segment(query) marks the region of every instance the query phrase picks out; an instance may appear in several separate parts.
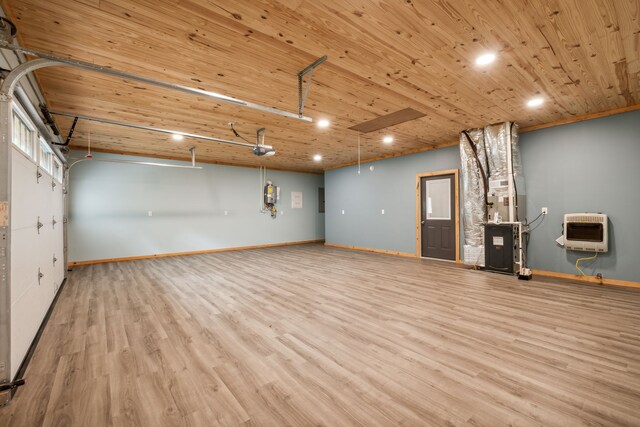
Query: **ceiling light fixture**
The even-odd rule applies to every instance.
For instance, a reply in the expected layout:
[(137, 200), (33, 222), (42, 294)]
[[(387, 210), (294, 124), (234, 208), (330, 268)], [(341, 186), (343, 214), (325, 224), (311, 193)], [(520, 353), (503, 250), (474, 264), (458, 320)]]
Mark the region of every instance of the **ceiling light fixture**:
[(184, 138), (184, 136), (180, 134), (172, 134), (172, 139), (176, 141), (182, 141)]
[(394, 140), (393, 136), (388, 135), (383, 138), (383, 142), (386, 144), (391, 144)]
[(327, 119), (321, 119), (317, 122), (317, 126), (320, 128), (328, 128), (330, 124), (329, 120)]
[(481, 55), (475, 60), (476, 64), (482, 66), (487, 65), (495, 61), (496, 57), (496, 53), (486, 53)]
[(322, 156), (319, 154), (317, 154), (313, 156), (313, 160), (317, 162), (321, 161), (322, 160)]
[(536, 97), (531, 99), (527, 102), (527, 106), (530, 107), (537, 107), (543, 104), (544, 100), (542, 97)]

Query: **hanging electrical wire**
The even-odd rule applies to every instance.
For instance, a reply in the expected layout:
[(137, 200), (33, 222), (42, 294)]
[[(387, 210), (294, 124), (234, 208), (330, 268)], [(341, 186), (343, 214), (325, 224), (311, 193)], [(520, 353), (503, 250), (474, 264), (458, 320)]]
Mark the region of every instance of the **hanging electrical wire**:
[(266, 185), (267, 177), (267, 168), (264, 166), (259, 166), (259, 178), (260, 182), (259, 195), (259, 211), (264, 214), (270, 210), (265, 209), (264, 194), (264, 189)]
[(535, 219), (528, 223), (525, 217), (525, 221), (524, 225), (526, 226), (530, 226), (534, 224), (541, 216), (545, 215), (544, 213), (540, 213)]
[(264, 211), (263, 193), (264, 183), (263, 185), (264, 179), (263, 170), (264, 166), (260, 166), (259, 169), (259, 210), (262, 214)]
[(598, 254), (598, 252), (594, 252), (596, 253), (593, 256), (589, 257), (577, 258), (575, 266), (578, 271), (579, 271), (582, 276), (587, 276), (579, 266), (580, 261), (594, 260), (597, 258)]
[(85, 158), (90, 159), (94, 158), (93, 157), (91, 153), (91, 126), (89, 123), (88, 128), (88, 151), (86, 155), (85, 154)]
[(361, 173), (361, 158), (360, 137), (360, 133), (358, 133), (358, 139), (357, 137), (358, 147), (358, 170), (357, 172), (359, 176)]

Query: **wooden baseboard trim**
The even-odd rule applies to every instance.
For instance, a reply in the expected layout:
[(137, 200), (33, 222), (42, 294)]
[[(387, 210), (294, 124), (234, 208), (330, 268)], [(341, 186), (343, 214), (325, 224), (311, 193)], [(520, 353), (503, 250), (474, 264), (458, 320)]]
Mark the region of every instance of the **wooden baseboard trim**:
[(581, 276), (573, 274), (540, 270), (532, 270), (532, 274), (546, 277), (565, 279), (582, 282), (595, 284), (620, 286), (640, 288), (640, 282), (622, 280), (607, 278), (599, 279), (594, 276)]
[(384, 254), (398, 256), (416, 258), (416, 255), (412, 253), (384, 250), (372, 248), (368, 248), (355, 246), (327, 243), (325, 241), (324, 245), (328, 247), (334, 247), (338, 248), (356, 250)]
[(103, 259), (72, 262), (67, 263), (69, 267), (88, 265), (107, 263), (149, 259), (158, 258), (182, 256), (204, 254), (220, 252), (235, 251), (275, 247), (316, 243), (324, 243), (324, 239), (300, 241), (248, 246), (223, 248), (204, 250), (172, 253), (155, 254), (129, 257)]

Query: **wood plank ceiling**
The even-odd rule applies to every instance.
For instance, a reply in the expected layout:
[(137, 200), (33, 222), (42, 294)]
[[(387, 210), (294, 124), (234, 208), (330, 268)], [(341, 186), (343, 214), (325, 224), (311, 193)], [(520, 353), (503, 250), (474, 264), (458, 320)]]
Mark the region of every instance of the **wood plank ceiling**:
[[(196, 144), (200, 161), (318, 172), (357, 159), (357, 134), (348, 127), (409, 107), (427, 116), (365, 135), (362, 141), (362, 159), (442, 145), (455, 141), (460, 130), (510, 119), (529, 126), (640, 104), (640, 0), (403, 1), (329, 0), (325, 1), (227, 0), (2, 0), (4, 9), (17, 26), (21, 45), (158, 79), (196, 87), (291, 111), (297, 111), (297, 72), (325, 53), (330, 59), (316, 70), (305, 114), (315, 119), (328, 118), (332, 126), (323, 130), (307, 123), (66, 67), (42, 70), (37, 73), (50, 109), (233, 139), (226, 123), (234, 121), (238, 130), (253, 140), (256, 128), (267, 127), (267, 142), (279, 152), (272, 158), (257, 158), (246, 148), (186, 140), (178, 143), (160, 134), (96, 124), (91, 125), (92, 149), (188, 159), (188, 147)], [(72, 146), (83, 150), (87, 144), (89, 124), (80, 122)], [(487, 51), (497, 52), (497, 61), (483, 69), (475, 65), (476, 56)], [(540, 108), (529, 109), (525, 102), (536, 94), (546, 100)], [(65, 136), (72, 120), (59, 117), (58, 122)], [(390, 133), (395, 139), (392, 145), (382, 144), (382, 136)], [(324, 156), (320, 164), (312, 160), (314, 153)]]

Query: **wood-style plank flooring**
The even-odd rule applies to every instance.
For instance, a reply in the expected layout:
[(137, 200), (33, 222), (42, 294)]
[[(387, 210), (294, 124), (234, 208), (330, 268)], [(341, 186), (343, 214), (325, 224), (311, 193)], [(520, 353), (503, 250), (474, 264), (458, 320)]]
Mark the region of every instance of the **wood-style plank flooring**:
[(256, 426), (354, 425), (515, 426), (640, 425), (640, 289), (565, 283), (522, 282), (511, 277), (467, 270), (446, 264), (312, 245), (296, 246), (75, 267), (71, 274), (26, 373), (27, 385), (21, 388), (9, 406), (0, 409), (1, 426), (200, 426), (233, 425)]

